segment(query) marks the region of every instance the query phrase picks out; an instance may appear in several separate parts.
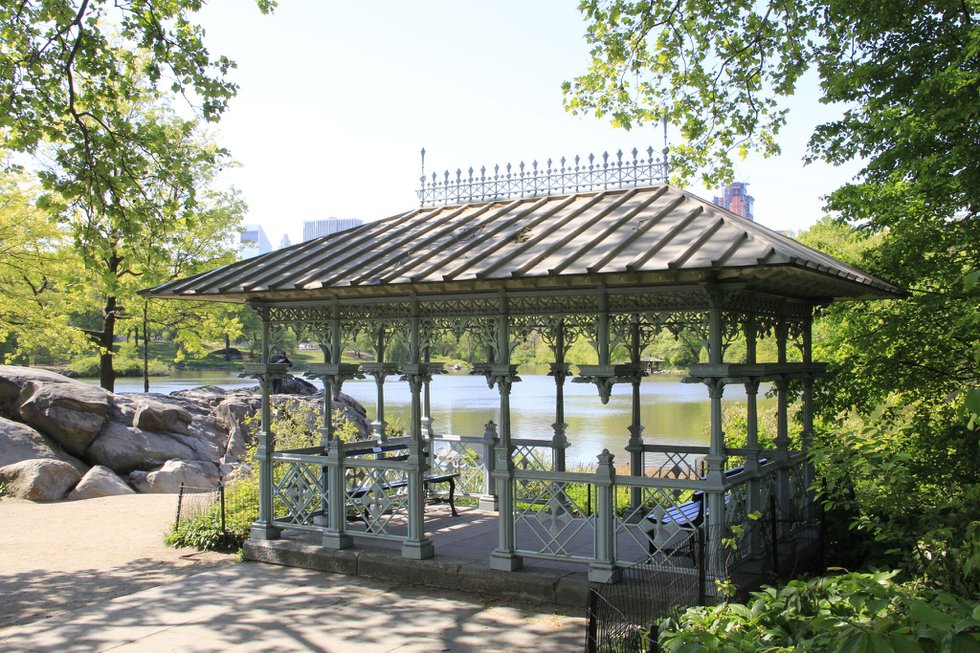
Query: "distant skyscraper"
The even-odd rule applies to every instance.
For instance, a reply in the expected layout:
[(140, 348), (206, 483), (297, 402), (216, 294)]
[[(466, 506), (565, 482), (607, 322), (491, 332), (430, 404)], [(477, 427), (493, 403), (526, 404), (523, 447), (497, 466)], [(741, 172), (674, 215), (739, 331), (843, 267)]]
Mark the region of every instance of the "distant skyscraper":
[(364, 221), (357, 219), (347, 219), (329, 218), (325, 220), (304, 221), (303, 241), (310, 240), (362, 225)]
[(242, 233), (240, 241), (241, 245), (241, 258), (248, 258), (272, 251), (272, 246), (261, 225), (257, 224), (246, 224)]
[(724, 188), (722, 197), (715, 196), (713, 200), (715, 204), (741, 216), (754, 221), (754, 198), (748, 194), (747, 189), (748, 183), (744, 182), (733, 182)]
[(279, 250), (290, 246), (291, 242), (287, 234), (284, 233), (280, 241), (279, 246)]

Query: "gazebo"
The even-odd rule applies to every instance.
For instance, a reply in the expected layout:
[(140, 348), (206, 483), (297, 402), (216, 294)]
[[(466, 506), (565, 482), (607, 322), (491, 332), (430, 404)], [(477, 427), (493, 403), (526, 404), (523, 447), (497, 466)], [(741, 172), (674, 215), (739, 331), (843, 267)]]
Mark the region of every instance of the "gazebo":
[[(709, 573), (723, 575), (730, 566), (732, 533), (744, 534), (736, 557), (760, 556), (763, 544), (740, 528), (771, 507), (795, 518), (772, 532), (782, 540), (791, 540), (814, 519), (807, 452), (812, 433), (814, 382), (826, 369), (812, 360), (811, 325), (815, 309), (834, 300), (900, 296), (898, 288), (652, 177), (653, 162), (635, 160), (525, 173), (423, 181), (421, 208), (149, 289), (145, 296), (247, 303), (262, 320), (262, 362), (245, 367), (260, 382), (263, 397), (257, 459), (260, 471), (260, 513), (251, 537), (275, 540), (285, 528), (315, 532), (324, 549), (345, 549), (372, 538), (398, 542), (403, 558), (422, 560), (438, 553), (425, 532), (425, 495), (431, 474), (458, 475), (459, 492), (496, 517), (496, 545), (487, 563), (492, 570), (515, 571), (529, 558), (583, 565), (593, 582), (616, 583), (625, 567), (638, 564), (691, 574), (696, 542)], [(643, 440), (640, 385), (650, 366), (640, 355), (651, 338), (665, 330), (677, 334), (686, 329), (701, 339), (707, 359), (690, 367), (686, 381), (703, 384), (712, 405), (709, 446), (668, 446)], [(319, 343), (324, 359), (306, 372), (325, 386), (320, 446), (298, 450), (276, 450), (270, 422), (270, 386), (287, 368), (270, 362), (270, 331), (294, 327)], [(441, 434), (429, 418), (429, 391), (442, 367), (429, 361), (430, 344), (447, 332), (477, 339), (487, 358), (471, 369), (499, 392), (498, 422), (481, 434)], [(595, 385), (597, 402), (606, 403), (614, 384), (627, 384), (632, 390), (632, 416), (620, 468), (609, 451), (595, 451), (595, 471), (567, 470), (563, 386), (568, 380)], [(553, 438), (530, 440), (511, 428), (510, 397), (521, 390), (517, 366), (510, 359), (514, 345), (535, 331), (551, 348), (556, 400)], [(346, 381), (366, 375), (377, 382), (378, 407), (372, 441), (348, 443), (335, 438), (331, 406)], [(384, 416), (384, 385), (394, 377), (410, 384), (411, 416), (405, 436), (388, 437)], [(736, 448), (723, 433), (722, 396), (728, 384), (744, 385), (746, 396), (746, 441)], [(776, 395), (777, 437), (769, 450), (759, 445), (757, 394), (765, 381)], [(343, 363), (344, 344), (365, 331), (376, 345), (374, 363)], [(595, 348), (598, 364), (573, 366), (565, 360), (571, 343), (582, 337)], [(801, 437), (792, 445), (789, 411), (791, 384), (801, 400)], [(757, 341), (775, 338), (775, 360), (757, 360)], [(735, 361), (725, 358), (729, 343), (744, 338), (746, 355)], [(392, 361), (390, 343), (407, 342), (407, 356)]]

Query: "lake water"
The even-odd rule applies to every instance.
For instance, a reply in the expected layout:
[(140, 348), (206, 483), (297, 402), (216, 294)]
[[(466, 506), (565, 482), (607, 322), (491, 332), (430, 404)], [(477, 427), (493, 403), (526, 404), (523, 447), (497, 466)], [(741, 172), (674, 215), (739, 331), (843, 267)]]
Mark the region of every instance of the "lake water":
[[(617, 461), (625, 462), (631, 411), (631, 388), (629, 384), (616, 385), (608, 404), (602, 405), (594, 385), (572, 383), (570, 379), (565, 383), (565, 420), (568, 425), (567, 434), (571, 444), (567, 454), (568, 463), (595, 463), (595, 455), (607, 448), (616, 455)], [(656, 374), (646, 378), (641, 385), (641, 410), (645, 442), (662, 444), (707, 444), (709, 405), (706, 387), (699, 384), (684, 384), (678, 375)], [(499, 423), (497, 390), (488, 388), (483, 377), (454, 374), (435, 376), (431, 385), (433, 426), (437, 433), (480, 436), (488, 419)], [(555, 381), (544, 374), (522, 374), (522, 381), (514, 386), (511, 396), (512, 435), (516, 438), (550, 439), (554, 433)], [(255, 381), (224, 372), (199, 372), (170, 377), (151, 377), (151, 392), (161, 393), (207, 385), (231, 388), (255, 385)], [(407, 383), (390, 380), (385, 384), (386, 419), (396, 417), (407, 425), (411, 398)], [(376, 386), (372, 379), (345, 382), (343, 391), (361, 402), (373, 418), (376, 404)], [(142, 392), (142, 378), (119, 378), (116, 383), (116, 392)], [(726, 388), (725, 402), (745, 402), (743, 386), (733, 385)], [(760, 392), (759, 410), (771, 409), (775, 402), (762, 398)]]

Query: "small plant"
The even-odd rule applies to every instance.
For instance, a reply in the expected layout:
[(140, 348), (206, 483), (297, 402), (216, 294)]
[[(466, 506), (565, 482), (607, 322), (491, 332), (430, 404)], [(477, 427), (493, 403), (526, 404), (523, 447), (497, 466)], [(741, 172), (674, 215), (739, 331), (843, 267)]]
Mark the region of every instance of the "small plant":
[(7, 488), (5, 484), (1, 482), (0, 483), (0, 497), (4, 497), (7, 493)]

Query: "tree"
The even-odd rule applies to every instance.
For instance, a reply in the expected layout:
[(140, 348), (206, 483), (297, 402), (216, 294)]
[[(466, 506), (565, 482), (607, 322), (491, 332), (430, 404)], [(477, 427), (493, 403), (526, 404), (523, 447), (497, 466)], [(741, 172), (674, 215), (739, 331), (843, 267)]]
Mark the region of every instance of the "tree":
[(80, 348), (82, 344), (78, 334), (67, 328), (66, 313), (70, 305), (68, 295), (77, 278), (77, 261), (64, 255), (65, 235), (33, 205), (37, 190), (26, 175), (5, 174), (0, 179), (0, 350), (3, 362), (34, 363), (41, 354), (65, 355)]
[[(43, 170), (40, 177), (48, 193), (42, 208), (60, 215), (87, 270), (84, 289), (101, 296), (100, 323), (87, 332), (102, 354), (102, 386), (113, 388), (112, 345), (117, 320), (125, 316), (118, 299), (128, 294), (135, 279), (153, 280), (150, 268), (137, 266), (134, 246), (145, 232), (168, 234), (194, 230), (199, 176), (223, 164), (227, 154), (201, 141), (194, 120), (181, 120), (166, 106), (170, 96), (183, 95), (197, 115), (210, 122), (219, 118), (237, 87), (224, 76), (235, 65), (225, 57), (212, 58), (203, 41), (203, 30), (191, 20), (204, 3), (194, 0), (58, 0), (35, 2), (27, 1), (0, 6), (0, 104), (0, 146), (33, 156)], [(276, 5), (272, 0), (256, 0), (261, 11), (268, 12)], [(162, 258), (172, 253), (163, 245), (149, 250)]]
[[(890, 545), (909, 551), (926, 530), (937, 527), (961, 532), (977, 515), (980, 460), (976, 423), (966, 412), (966, 398), (980, 386), (980, 294), (976, 283), (980, 262), (980, 7), (978, 0), (913, 0), (885, 5), (867, 0), (813, 0), (708, 2), (704, 0), (587, 0), (580, 5), (588, 20), (587, 38), (592, 45), (592, 63), (588, 72), (565, 85), (567, 107), (575, 112), (591, 111), (626, 127), (665, 117), (679, 128), (686, 142), (673, 150), (673, 171), (681, 182), (698, 172), (710, 184), (730, 179), (733, 156), (753, 149), (769, 155), (778, 152), (778, 136), (786, 115), (785, 102), (808, 69), (818, 73), (823, 102), (841, 106), (841, 118), (816, 127), (809, 143), (808, 160), (864, 162), (860, 175), (827, 198), (841, 233), (842, 254), (861, 267), (909, 290), (908, 298), (886, 302), (837, 304), (822, 313), (815, 353), (832, 363), (836, 376), (825, 388), (823, 418), (834, 427), (826, 430), (840, 491), (831, 498), (853, 511), (856, 525)], [(826, 222), (812, 236), (834, 242)], [(849, 431), (843, 419), (856, 417), (860, 423)]]
[[(0, 97), (0, 130), (10, 149), (31, 152), (43, 141), (64, 141), (71, 124), (87, 135), (112, 129), (98, 110), (79, 101), (82, 85), (89, 94), (113, 99), (126, 92), (125, 88), (134, 72), (132, 54), (139, 51), (149, 55), (141, 59), (135, 77), (148, 79), (154, 86), (193, 99), (204, 119), (210, 121), (218, 119), (238, 88), (224, 77), (235, 63), (223, 56), (212, 57), (203, 41), (204, 29), (193, 23), (193, 15), (206, 4), (201, 0), (24, 0), (0, 5)], [(261, 12), (268, 13), (276, 6), (275, 0), (255, 0)]]

